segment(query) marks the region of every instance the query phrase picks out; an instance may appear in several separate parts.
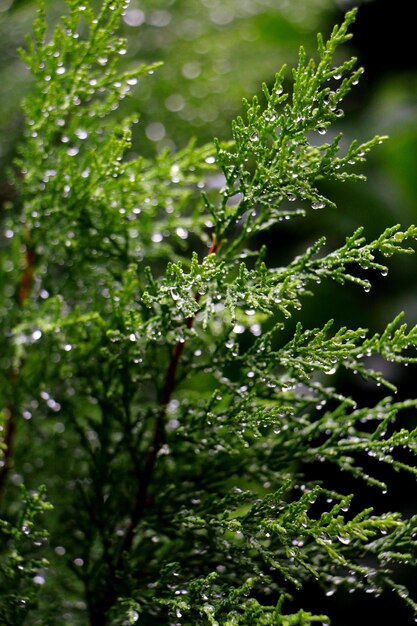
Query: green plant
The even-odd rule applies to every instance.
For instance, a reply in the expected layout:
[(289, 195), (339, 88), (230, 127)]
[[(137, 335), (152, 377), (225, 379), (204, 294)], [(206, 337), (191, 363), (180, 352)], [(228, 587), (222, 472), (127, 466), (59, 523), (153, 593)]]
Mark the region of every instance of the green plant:
[[(341, 134), (325, 143), (323, 136), (343, 114), (340, 103), (360, 77), (355, 58), (335, 63), (336, 50), (350, 38), (351, 11), (326, 41), (318, 37), (318, 61), (310, 60), (302, 49), (290, 83), (285, 67), (263, 91), (263, 98), (244, 103), (245, 115), (234, 120), (232, 141), (161, 152), (151, 159), (132, 154), (130, 119), (117, 120), (118, 105), (156, 66), (143, 66), (120, 75), (117, 62), (126, 44), (115, 35), (125, 1), (105, 0), (97, 16), (85, 0), (68, 0), (69, 15), (49, 34), (41, 2), (33, 36), (22, 54), (36, 81), (25, 103), (26, 129), (17, 162), (16, 187), (20, 195), (5, 219), (6, 253), (1, 259), (2, 323), (12, 330), (2, 340), (3, 465), (0, 482), (7, 534), (17, 535), (23, 519), (15, 500), (14, 482), (44, 483), (54, 507), (46, 517), (51, 549), (39, 546), (49, 558), (49, 571), (27, 551), (27, 571), (43, 568), (33, 579), (39, 602), (25, 617), (28, 624), (141, 624), (303, 625), (328, 623), (327, 615), (313, 615), (308, 607), (285, 610), (292, 593), (312, 580), (330, 593), (337, 587), (374, 592), (393, 588), (416, 612), (417, 606), (396, 578), (397, 564), (415, 564), (417, 517), (357, 507), (353, 496), (309, 476), (311, 465), (324, 463), (385, 491), (386, 484), (367, 457), (415, 475), (416, 430), (394, 425), (415, 411), (416, 401), (385, 397), (370, 407), (360, 406), (334, 383), (336, 372), (344, 369), (395, 392), (395, 386), (370, 364), (370, 356), (379, 355), (389, 363), (415, 363), (417, 327), (408, 330), (400, 314), (378, 334), (362, 328), (303, 327), (296, 317), (305, 300), (324, 278), (369, 289), (372, 272), (387, 273), (384, 256), (413, 252), (407, 241), (417, 236), (417, 227), (392, 227), (368, 243), (360, 227), (339, 249), (326, 251), (324, 236), (282, 267), (267, 265), (267, 249), (253, 246), (254, 236), (310, 214), (310, 210), (334, 206), (320, 191), (320, 181), (361, 179), (354, 169), (383, 137), (341, 148)], [(16, 594), (8, 597), (8, 579), (1, 579), (6, 625), (22, 623), (12, 612)], [(3, 560), (15, 555), (13, 542), (5, 542)]]
[(0, 566), (0, 619), (2, 624), (23, 624), (28, 614), (37, 604), (37, 597), (36, 588), (44, 583), (44, 578), (42, 574), (48, 563), (44, 557), (38, 558), (34, 557), (34, 553), (43, 545), (47, 536), (46, 531), (37, 529), (37, 519), (39, 515), (51, 510), (51, 506), (44, 500), (42, 488), (38, 492), (28, 493), (22, 487), (22, 502), (15, 523), (0, 519), (0, 536), (7, 546), (7, 553), (3, 554)]

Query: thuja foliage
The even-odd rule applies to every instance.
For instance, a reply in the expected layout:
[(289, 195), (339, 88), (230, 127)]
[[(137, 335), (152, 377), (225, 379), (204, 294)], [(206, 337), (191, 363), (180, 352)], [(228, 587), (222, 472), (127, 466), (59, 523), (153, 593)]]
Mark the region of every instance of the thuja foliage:
[[(407, 429), (404, 416), (414, 416), (417, 399), (395, 400), (395, 385), (371, 365), (372, 357), (398, 364), (416, 362), (417, 327), (407, 328), (400, 314), (379, 334), (363, 328), (338, 327), (330, 321), (320, 327), (303, 326), (297, 318), (306, 300), (324, 279), (369, 290), (376, 271), (386, 275), (386, 256), (411, 253), (417, 227), (392, 226), (371, 242), (359, 227), (339, 248), (328, 250), (324, 236), (280, 268), (268, 262), (267, 249), (254, 246), (263, 230), (277, 230), (288, 220), (310, 219), (313, 210), (334, 206), (321, 190), (322, 180), (350, 181), (362, 178), (356, 168), (383, 138), (344, 146), (341, 135), (326, 133), (343, 114), (340, 104), (361, 75), (354, 59), (338, 61), (337, 49), (349, 39), (354, 9), (326, 40), (319, 36), (317, 59), (310, 59), (302, 49), (292, 74), (283, 68), (259, 98), (244, 102), (244, 114), (232, 123), (232, 139), (202, 146), (192, 141), (185, 148), (145, 158), (131, 141), (131, 119), (124, 119), (117, 110), (121, 101), (157, 67), (144, 65), (121, 74), (117, 66), (126, 44), (116, 35), (125, 0), (105, 0), (97, 13), (86, 0), (67, 0), (68, 13), (52, 31), (47, 25), (42, 2), (33, 32), (22, 55), (36, 81), (24, 104), (25, 129), (15, 169), (16, 200), (3, 221), (7, 244), (1, 262), (1, 321), (7, 331), (1, 341), (1, 392), (2, 418), (0, 616), (1, 624), (53, 624), (288, 625), (329, 624), (325, 602), (320, 615), (290, 599), (312, 581), (329, 595), (339, 588), (375, 593), (393, 589), (417, 612), (417, 605), (397, 576), (399, 565), (416, 565), (417, 517), (362, 507), (344, 486), (344, 472), (371, 491), (387, 489), (379, 465), (416, 475), (417, 429)], [(386, 389), (389, 395), (366, 407), (336, 384), (335, 373), (346, 370)], [(340, 471), (340, 490), (310, 469), (323, 464), (334, 477)], [(20, 494), (15, 486), (23, 481), (27, 487)]]

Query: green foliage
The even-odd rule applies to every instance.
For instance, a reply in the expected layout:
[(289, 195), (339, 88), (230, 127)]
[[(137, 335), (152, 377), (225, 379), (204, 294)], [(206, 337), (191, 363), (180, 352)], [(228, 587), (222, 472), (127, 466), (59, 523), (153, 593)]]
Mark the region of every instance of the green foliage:
[[(205, 0), (158, 0), (143, 7), (133, 1), (122, 17), (123, 34), (128, 38), (127, 54), (123, 56), (123, 67), (128, 70), (140, 58), (143, 62), (166, 61), (157, 79), (146, 80), (140, 91), (140, 97), (135, 96), (126, 107), (133, 111), (140, 106), (142, 125), (134, 131), (143, 151), (149, 152), (155, 144), (183, 146), (195, 132), (206, 141), (212, 139), (213, 134), (229, 135), (229, 120), (238, 112), (242, 95), (258, 89), (260, 80), (267, 80), (284, 60), (293, 59), (299, 44), (314, 45), (314, 31), (328, 22), (329, 16), (336, 6), (335, 0), (296, 0), (290, 4), (283, 0), (252, 0), (246, 4), (228, 0), (215, 5)], [(35, 9), (36, 0), (3, 0), (0, 13), (0, 76), (2, 87), (0, 98), (0, 132), (1, 136), (0, 169), (9, 160), (20, 131), (19, 102), (33, 83), (16, 55), (16, 48), (30, 29)], [(45, 0), (50, 23), (56, 23), (65, 9), (65, 0)], [(95, 0), (91, 5), (96, 8), (101, 2)], [(256, 61), (252, 52), (256, 45)]]
[[(194, 141), (178, 152), (165, 150), (150, 158), (133, 153), (130, 118), (118, 121), (115, 112), (120, 103), (156, 66), (120, 71), (126, 43), (115, 34), (126, 4), (120, 0), (105, 0), (97, 15), (86, 1), (68, 0), (69, 15), (49, 34), (42, 5), (24, 56), (36, 83), (24, 104), (26, 127), (17, 162), (19, 199), (5, 220), (10, 245), (0, 267), (6, 293), (15, 295), (0, 311), (11, 332), (4, 338), (2, 405), (9, 424), (18, 424), (14, 443), (3, 447), (8, 473), (30, 485), (45, 482), (54, 508), (47, 515), (49, 571), (22, 548), (25, 523), (47, 507), (40, 495), (26, 497), (17, 523), (2, 521), (2, 532), (13, 539), (2, 547), (5, 625), (23, 624), (17, 605), (33, 600), (23, 583), (42, 567), (45, 583), (26, 623), (92, 624), (259, 625), (304, 626), (329, 623), (328, 617), (297, 607), (291, 615), (285, 607), (294, 593), (313, 581), (330, 595), (337, 587), (376, 593), (392, 588), (416, 611), (416, 603), (396, 578), (398, 564), (415, 565), (417, 517), (357, 506), (354, 496), (310, 475), (309, 467), (322, 464), (384, 491), (388, 488), (375, 462), (416, 475), (417, 428), (405, 427), (417, 401), (385, 398), (366, 408), (336, 382), (343, 369), (396, 392), (381, 363), (416, 363), (417, 327), (407, 328), (400, 314), (379, 334), (363, 328), (303, 327), (296, 315), (323, 280), (355, 284), (369, 291), (375, 271), (386, 275), (385, 256), (411, 253), (417, 227), (391, 227), (368, 243), (359, 227), (339, 248), (324, 252), (325, 236), (281, 267), (270, 265), (266, 248), (257, 251), (253, 235), (280, 228), (281, 222), (310, 216), (310, 210), (335, 206), (320, 190), (323, 179), (341, 182), (363, 178), (354, 169), (382, 138), (344, 146), (340, 133), (324, 144), (322, 137), (342, 115), (341, 102), (361, 75), (354, 58), (333, 66), (336, 51), (348, 38), (355, 11), (349, 12), (327, 41), (318, 38), (318, 61), (308, 60), (303, 49), (291, 78), (283, 68), (272, 86), (263, 85), (265, 105), (255, 97), (233, 124), (231, 141), (199, 146)], [(11, 521), (17, 508), (10, 485), (3, 502)], [(22, 574), (8, 564), (22, 563)]]
[(37, 607), (37, 599), (39, 586), (44, 584), (45, 580), (44, 575), (49, 562), (44, 558), (37, 556), (47, 537), (47, 532), (38, 528), (38, 517), (52, 508), (44, 499), (44, 491), (41, 487), (38, 492), (29, 493), (22, 488), (22, 501), (19, 512), (13, 522), (0, 520), (0, 535), (2, 543), (7, 549), (6, 555), (3, 554), (0, 566), (0, 623), (18, 625), (23, 624), (29, 612)]
[[(318, 144), (316, 136), (312, 141), (308, 135), (313, 132), (323, 136), (329, 127), (344, 112), (337, 107), (353, 85), (358, 82), (362, 69), (354, 70), (355, 57), (333, 68), (333, 56), (338, 46), (346, 42), (350, 37), (347, 31), (355, 14), (351, 11), (340, 28), (335, 28), (327, 44), (319, 37), (318, 41), (319, 63), (306, 59), (305, 51), (300, 49), (298, 68), (293, 70), (293, 87), (291, 101), (284, 105), (290, 97), (283, 89), (285, 67), (277, 74), (272, 90), (264, 84), (263, 89), (267, 104), (263, 111), (256, 96), (251, 103), (245, 102), (247, 122), (239, 117), (233, 124), (233, 151), (218, 147), (218, 159), (226, 179), (221, 209), (215, 212), (216, 225), (225, 222), (220, 231), (226, 235), (239, 219), (243, 218), (243, 234), (236, 239), (238, 245), (247, 231), (252, 232), (271, 227), (277, 219), (283, 216), (278, 207), (284, 199), (310, 201), (314, 210), (333, 204), (317, 191), (316, 182), (324, 178), (343, 181), (361, 177), (345, 170), (363, 160), (366, 153), (377, 143), (383, 141), (379, 137), (358, 146), (356, 141), (352, 142), (343, 158), (337, 156), (342, 135), (338, 135), (328, 144)], [(227, 203), (239, 193), (239, 201), (229, 208)], [(335, 83), (329, 87), (329, 81)]]

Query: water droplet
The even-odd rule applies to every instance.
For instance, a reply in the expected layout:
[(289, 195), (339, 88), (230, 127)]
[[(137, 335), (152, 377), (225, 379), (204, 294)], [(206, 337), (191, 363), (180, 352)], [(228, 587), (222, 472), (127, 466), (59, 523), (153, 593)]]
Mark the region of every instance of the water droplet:
[(154, 233), (151, 238), (154, 243), (159, 243), (163, 240), (163, 236), (162, 234), (157, 232), (158, 233)]
[(187, 239), (188, 237), (188, 231), (185, 229), (181, 227), (177, 227), (175, 233), (182, 239)]
[(274, 123), (275, 122), (277, 118), (274, 112), (270, 111), (267, 111), (265, 114), (265, 120), (270, 123)]
[(67, 153), (70, 156), (76, 156), (79, 152), (79, 151), (78, 147), (74, 147), (76, 146), (68, 148)]
[(322, 201), (316, 201), (312, 203), (312, 207), (314, 210), (321, 209), (325, 207), (325, 203)]
[(282, 300), (280, 296), (280, 291), (281, 290), (277, 289), (273, 291), (272, 296), (273, 299), (275, 303), (280, 304)]
[(325, 135), (327, 131), (326, 128), (322, 127), (319, 127), (317, 130), (320, 135)]
[(344, 545), (348, 545), (350, 543), (351, 539), (349, 537), (340, 535), (337, 537), (340, 542)]
[(262, 332), (260, 324), (254, 324), (250, 326), (250, 332), (255, 336), (259, 336), (263, 333)]
[(128, 615), (129, 624), (132, 624), (138, 621), (139, 617), (139, 613), (136, 610), (130, 609), (129, 608)]
[(170, 448), (168, 444), (164, 444), (160, 449), (159, 451), (159, 455), (164, 456), (169, 455), (171, 452)]
[(33, 577), (32, 582), (37, 585), (44, 585), (45, 583), (45, 579), (44, 577), (40, 575), (35, 575), (37, 576)]
[(87, 138), (88, 136), (88, 132), (83, 129), (78, 129), (75, 131), (75, 135), (80, 139), (83, 140)]

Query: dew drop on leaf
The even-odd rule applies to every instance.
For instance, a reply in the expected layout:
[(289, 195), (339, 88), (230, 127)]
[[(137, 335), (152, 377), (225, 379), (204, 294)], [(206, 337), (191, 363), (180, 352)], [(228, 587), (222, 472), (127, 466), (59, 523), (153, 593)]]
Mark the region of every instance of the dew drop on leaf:
[(82, 129), (78, 129), (75, 131), (75, 135), (80, 139), (83, 140), (87, 139), (88, 135), (88, 133), (86, 130)]
[(37, 585), (44, 585), (45, 583), (46, 582), (44, 577), (40, 575), (36, 575), (32, 580), (33, 583)]
[(312, 203), (312, 208), (315, 210), (324, 208), (325, 204), (324, 202), (320, 201), (316, 201)]
[(338, 540), (344, 545), (348, 545), (350, 542), (351, 541), (349, 537), (341, 535), (338, 535)]

